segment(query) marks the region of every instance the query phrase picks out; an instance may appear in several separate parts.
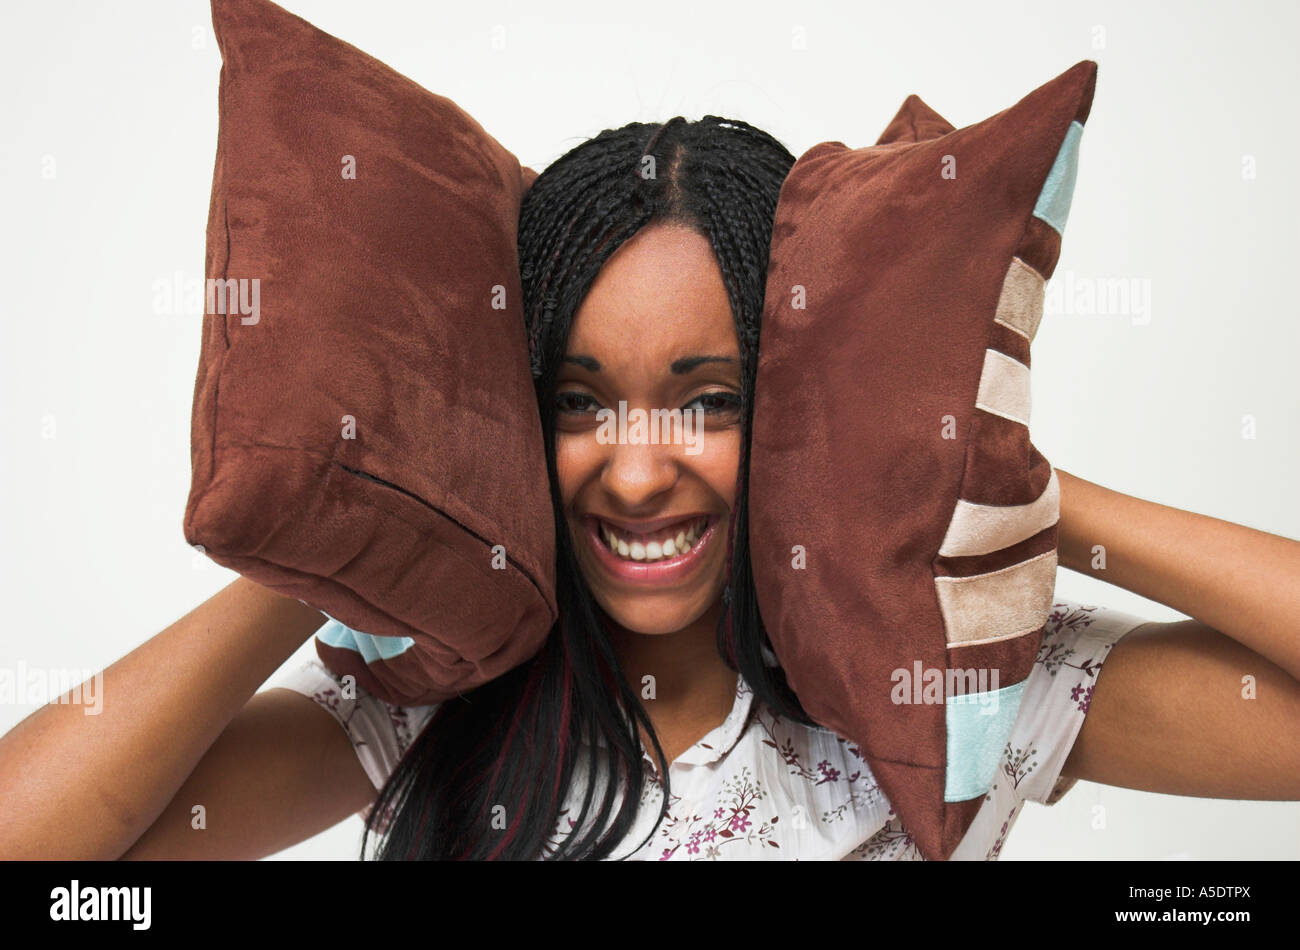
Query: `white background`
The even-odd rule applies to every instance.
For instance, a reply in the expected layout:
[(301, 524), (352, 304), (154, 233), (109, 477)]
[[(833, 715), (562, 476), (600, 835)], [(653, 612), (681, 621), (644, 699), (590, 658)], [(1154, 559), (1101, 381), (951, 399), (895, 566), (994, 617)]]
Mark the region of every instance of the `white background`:
[[(712, 113), (744, 119), (770, 131), (797, 155), (824, 139), (871, 145), (908, 93), (916, 92), (960, 128), (997, 112), (1083, 58), (1100, 62), (1096, 98), (1083, 140), (1079, 179), (1057, 276), (1150, 281), (1150, 317), (1048, 313), (1034, 342), (1033, 441), (1057, 467), (1129, 494), (1300, 538), (1300, 398), (1297, 383), (1300, 325), (1295, 293), (1300, 135), (1294, 122), (1300, 6), (1290, 2), (1182, 3), (708, 3), (525, 2), (453, 4), (384, 0), (288, 0), (289, 9), (461, 105), (535, 170), (606, 126)], [(0, 254), (4, 313), (0, 325), (1, 666), (104, 668), (233, 579), (233, 574), (195, 557), (180, 533), (189, 480), (189, 419), (199, 341), (199, 313), (155, 312), (154, 282), (203, 276), (204, 234), (216, 136), (219, 58), (207, 3), (196, 0), (6, 4), (0, 36)], [(1057, 806), (1026, 809), (1002, 857), (1295, 857), (1300, 854), (1300, 804), (1201, 801), (1081, 784)], [(1115, 587), (1062, 570), (1058, 593), (1164, 621), (1181, 615)], [(283, 854), (291, 857), (355, 857), (360, 823), (353, 819)], [(32, 707), (0, 706), (0, 731), (19, 721)], [(1243, 178), (1243, 156), (1255, 157), (1256, 178)], [(1096, 804), (1105, 806), (1105, 828), (1092, 827)], [(1243, 438), (1243, 417), (1254, 417), (1255, 438)]]

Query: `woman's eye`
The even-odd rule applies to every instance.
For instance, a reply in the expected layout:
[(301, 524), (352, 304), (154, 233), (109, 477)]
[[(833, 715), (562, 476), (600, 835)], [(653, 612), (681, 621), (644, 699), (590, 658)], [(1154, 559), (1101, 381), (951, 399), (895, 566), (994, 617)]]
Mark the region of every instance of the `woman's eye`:
[(585, 413), (591, 411), (597, 406), (596, 401), (588, 394), (577, 392), (559, 392), (556, 397), (556, 406), (559, 411), (573, 413)]
[(721, 391), (702, 394), (683, 407), (689, 409), (698, 405), (698, 409), (710, 415), (734, 411), (739, 408), (740, 400), (736, 394)]

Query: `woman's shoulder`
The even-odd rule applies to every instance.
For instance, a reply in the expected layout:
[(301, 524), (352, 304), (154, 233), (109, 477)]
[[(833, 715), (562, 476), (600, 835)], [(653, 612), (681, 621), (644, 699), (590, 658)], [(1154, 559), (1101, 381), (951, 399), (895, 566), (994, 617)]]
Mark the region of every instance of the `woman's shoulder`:
[(273, 680), (269, 686), (291, 689), (310, 698), (332, 715), (346, 732), (356, 751), (359, 760), (376, 789), (382, 788), (400, 760), (440, 705), (398, 706), (379, 699), (350, 677), (343, 677), (331, 670), (318, 658), (310, 658)]
[[(1027, 800), (1050, 805), (1060, 800), (1076, 782), (1061, 773), (1085, 718), (1105, 660), (1113, 647), (1126, 633), (1149, 621), (1128, 611), (1058, 595), (1054, 597), (1034, 662), (1024, 682), (1011, 731), (1001, 753), (986, 801), (987, 816), (976, 823), (962, 849), (962, 856), (996, 857), (1011, 825)], [(760, 770), (769, 780), (781, 783), (797, 796), (804, 785), (821, 790), (823, 799), (837, 791), (859, 817), (870, 841), (861, 851), (869, 857), (917, 855), (914, 848), (883, 848), (882, 842), (907, 840), (872, 774), (867, 756), (859, 744), (822, 725), (796, 723), (758, 700), (750, 727), (750, 741), (735, 751), (772, 759), (771, 767)], [(843, 807), (826, 812), (837, 816), (844, 812)]]
[(1098, 605), (1086, 600), (1066, 598), (1057, 594), (1054, 599), (1044, 630), (1044, 640), (1056, 640), (1077, 638), (1100, 639), (1115, 642), (1132, 629), (1147, 623), (1148, 619), (1119, 608)]
[[(1127, 633), (1149, 621), (1145, 618), (1121, 609), (1093, 604), (1087, 601), (1063, 597), (1058, 594), (1054, 598), (1042, 632), (1042, 640), (1025, 689), (1030, 706), (1047, 698), (1046, 683), (1070, 678), (1069, 670), (1092, 680), (1110, 648)], [(834, 735), (834, 731), (817, 723), (803, 724), (782, 716), (759, 699), (754, 704), (770, 720), (778, 721), (794, 731)], [(741, 689), (752, 692), (752, 687), (741, 677)], [(1091, 695), (1090, 682), (1085, 692)]]
[(1106, 659), (1116, 643), (1131, 631), (1149, 620), (1122, 609), (1056, 596), (1044, 628), (1042, 641), (1021, 695), (1019, 711), (1003, 756), (1001, 773), (1017, 800), (1055, 804), (1076, 782), (1061, 773), (1086, 716)]

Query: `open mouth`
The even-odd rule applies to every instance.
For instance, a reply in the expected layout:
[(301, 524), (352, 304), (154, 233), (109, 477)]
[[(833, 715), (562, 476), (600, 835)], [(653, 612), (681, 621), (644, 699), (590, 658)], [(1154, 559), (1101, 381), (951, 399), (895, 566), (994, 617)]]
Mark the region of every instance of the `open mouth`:
[(637, 530), (625, 524), (615, 524), (596, 516), (584, 517), (587, 537), (602, 564), (612, 573), (625, 579), (660, 582), (672, 580), (689, 571), (700, 562), (703, 552), (716, 537), (718, 516), (697, 514), (655, 527), (651, 530)]
[(628, 531), (601, 520), (600, 525), (601, 536), (611, 552), (622, 559), (640, 562), (653, 562), (689, 552), (699, 541), (708, 527), (709, 516), (683, 521), (651, 533), (639, 534)]

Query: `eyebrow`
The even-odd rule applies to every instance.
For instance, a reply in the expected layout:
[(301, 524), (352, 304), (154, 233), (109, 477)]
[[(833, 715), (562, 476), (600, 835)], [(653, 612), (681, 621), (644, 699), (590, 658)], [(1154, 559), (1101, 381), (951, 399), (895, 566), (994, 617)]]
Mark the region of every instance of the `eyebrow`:
[[(716, 362), (729, 363), (737, 362), (733, 357), (717, 355), (695, 355), (677, 359), (670, 366), (670, 371), (676, 375), (685, 375), (703, 364)], [(593, 372), (601, 372), (601, 365), (595, 358), (583, 355), (569, 355), (564, 357), (565, 362), (572, 363)]]
[(737, 362), (732, 357), (716, 355), (696, 355), (678, 359), (671, 364), (670, 369), (673, 374), (686, 374), (703, 364), (716, 362), (731, 363)]

